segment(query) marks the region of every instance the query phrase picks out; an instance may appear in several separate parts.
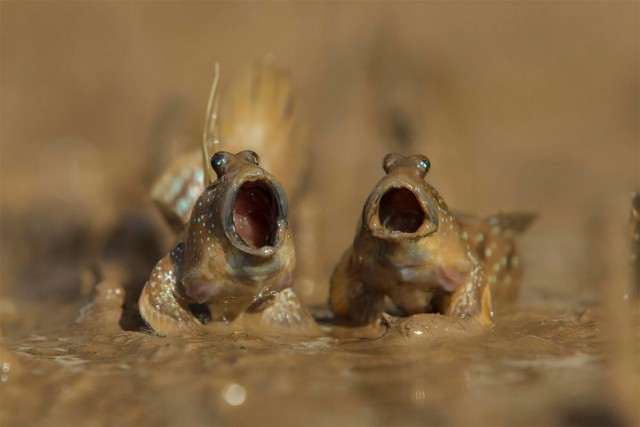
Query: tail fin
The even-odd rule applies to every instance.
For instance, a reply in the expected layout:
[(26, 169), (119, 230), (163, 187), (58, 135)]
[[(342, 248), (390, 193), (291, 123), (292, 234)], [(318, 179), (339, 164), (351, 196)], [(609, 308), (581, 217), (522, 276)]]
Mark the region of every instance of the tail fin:
[(306, 166), (308, 147), (307, 141), (301, 138), (295, 91), (290, 74), (285, 70), (274, 65), (273, 61), (267, 58), (258, 62), (233, 83), (229, 91), (222, 95), (219, 118), (218, 131), (221, 146), (225, 151), (236, 152), (249, 149), (257, 152), (261, 159), (261, 165), (280, 180), (288, 194), (295, 193), (300, 187)]
[(153, 183), (150, 193), (151, 198), (158, 207), (171, 227), (176, 233), (182, 230), (188, 222), (195, 203), (205, 188), (203, 181), (207, 179), (202, 168), (202, 155), (198, 152), (191, 152), (183, 155), (174, 160), (167, 170)]

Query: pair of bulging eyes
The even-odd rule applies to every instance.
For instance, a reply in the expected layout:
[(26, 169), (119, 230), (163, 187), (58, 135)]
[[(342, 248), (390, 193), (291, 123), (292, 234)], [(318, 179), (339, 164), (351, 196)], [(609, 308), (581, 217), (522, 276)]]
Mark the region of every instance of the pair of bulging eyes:
[[(211, 165), (219, 179), (227, 172), (233, 156), (230, 152), (221, 151), (214, 154), (211, 159)], [(253, 151), (249, 150), (245, 150), (237, 154), (237, 156), (247, 161), (256, 165), (259, 165), (259, 156)]]
[(430, 161), (425, 155), (414, 155), (406, 157), (400, 154), (395, 153), (391, 153), (386, 155), (382, 162), (383, 168), (387, 174), (398, 167), (402, 166), (416, 169), (423, 178), (430, 169)]
[[(390, 153), (385, 156), (382, 163), (384, 171), (388, 173), (400, 166), (411, 167), (419, 171), (420, 174), (423, 178), (430, 169), (430, 161), (425, 155), (414, 155), (406, 157), (396, 153)], [(225, 174), (228, 170), (231, 159), (233, 155), (229, 152), (221, 151), (213, 155), (211, 159), (211, 165), (219, 178)], [(259, 166), (259, 156), (253, 151), (249, 150), (245, 150), (237, 154), (240, 158)]]

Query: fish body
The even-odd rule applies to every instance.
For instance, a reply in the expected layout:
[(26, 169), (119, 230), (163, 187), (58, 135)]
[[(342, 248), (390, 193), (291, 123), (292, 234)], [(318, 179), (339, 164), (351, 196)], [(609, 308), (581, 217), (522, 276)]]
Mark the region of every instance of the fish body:
[[(310, 317), (291, 288), (292, 274), (296, 259), (293, 240), (289, 226), (289, 214), (286, 193), (298, 191), (306, 164), (306, 141), (298, 138), (297, 111), (292, 83), (288, 73), (266, 60), (257, 63), (236, 81), (222, 104), (219, 116), (217, 110), (218, 87), (217, 67), (210, 99), (202, 150), (189, 153), (177, 159), (152, 186), (151, 197), (179, 237), (174, 249), (156, 265), (141, 294), (139, 307), (142, 317), (153, 330), (162, 335), (176, 335), (201, 331), (203, 326), (189, 308), (191, 304), (207, 305), (213, 321), (230, 322), (245, 313), (262, 313), (258, 323), (273, 325), (279, 322), (289, 330), (295, 325), (310, 331)], [(210, 150), (218, 152), (211, 158), (211, 165), (203, 164)], [(265, 154), (259, 165), (256, 151)], [(218, 151), (222, 146), (228, 151)]]
[(236, 154), (217, 152), (212, 159), (218, 177), (197, 199), (188, 224), (175, 248), (157, 264), (143, 290), (139, 304), (142, 317), (157, 333), (168, 335), (198, 329), (201, 325), (187, 307), (193, 303), (208, 305), (213, 320), (231, 321), (247, 310), (259, 310), (280, 292), (291, 287), (291, 275), (296, 262), (293, 241), (288, 224), (288, 206), (283, 188), (275, 178), (259, 166), (257, 155), (249, 150)]
[[(426, 157), (419, 155), (406, 157), (396, 154), (389, 154), (384, 159), (383, 166), (387, 174), (376, 185), (366, 201), (353, 244), (346, 252), (335, 269), (331, 279), (330, 304), (337, 318), (354, 325), (364, 325), (378, 321), (384, 309), (386, 296), (398, 308), (407, 314), (433, 312), (462, 317), (472, 317), (484, 324), (491, 325), (493, 313), (491, 299), (492, 285), (499, 288), (498, 278), (507, 278), (505, 271), (512, 267), (516, 256), (510, 238), (495, 226), (488, 228), (495, 221), (509, 222), (499, 216), (484, 221), (460, 220), (453, 214), (438, 191), (424, 179), (431, 165)], [(513, 283), (519, 276), (512, 272)]]

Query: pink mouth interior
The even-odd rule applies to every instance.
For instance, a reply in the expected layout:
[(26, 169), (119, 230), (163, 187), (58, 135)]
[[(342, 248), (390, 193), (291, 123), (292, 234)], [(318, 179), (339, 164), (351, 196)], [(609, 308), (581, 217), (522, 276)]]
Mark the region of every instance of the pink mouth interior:
[(233, 209), (233, 223), (237, 233), (246, 244), (257, 248), (265, 246), (273, 246), (275, 242), (277, 219), (277, 210), (276, 201), (270, 188), (263, 182), (257, 181), (243, 184), (237, 194)]
[(389, 231), (396, 231), (406, 233), (412, 233), (418, 230), (425, 220), (425, 214), (415, 195), (410, 190), (403, 188), (395, 188), (386, 192), (381, 199), (379, 207), (379, 218), (380, 222), (385, 229)]

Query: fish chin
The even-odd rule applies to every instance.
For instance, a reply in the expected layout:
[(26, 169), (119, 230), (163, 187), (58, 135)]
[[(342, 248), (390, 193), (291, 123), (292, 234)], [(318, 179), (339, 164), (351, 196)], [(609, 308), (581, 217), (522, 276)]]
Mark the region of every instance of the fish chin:
[(183, 279), (185, 291), (188, 298), (200, 304), (209, 303), (213, 301), (220, 303), (238, 301), (246, 301), (247, 305), (253, 298), (254, 291), (252, 286), (248, 286), (237, 282), (214, 281), (214, 280), (202, 277), (190, 279)]
[(198, 281), (193, 283), (192, 283), (185, 287), (187, 296), (198, 303), (204, 303), (208, 301), (212, 298), (217, 295), (216, 288), (205, 281)]

